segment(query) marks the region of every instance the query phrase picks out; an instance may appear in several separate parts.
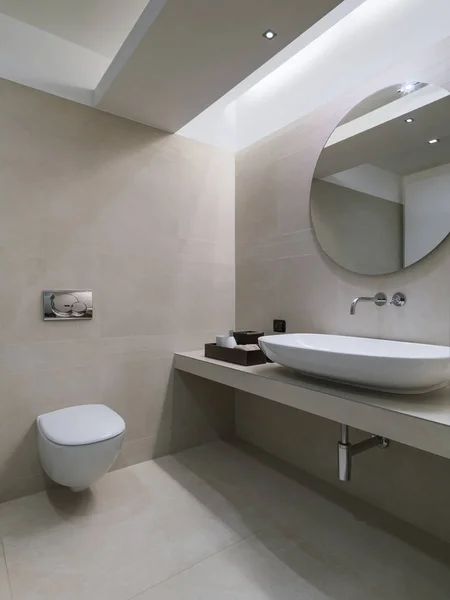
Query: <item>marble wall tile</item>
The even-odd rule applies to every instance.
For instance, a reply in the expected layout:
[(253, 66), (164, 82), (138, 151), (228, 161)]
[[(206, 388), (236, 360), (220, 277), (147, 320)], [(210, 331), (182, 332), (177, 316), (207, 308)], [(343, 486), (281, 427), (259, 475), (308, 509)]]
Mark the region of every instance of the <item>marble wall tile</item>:
[[(208, 390), (208, 411), (218, 415), (207, 424), (192, 395), (182, 394), (183, 417), (177, 417), (171, 363), (174, 351), (196, 349), (234, 326), (234, 209), (235, 155), (2, 80), (0, 84), (0, 126), (3, 134), (0, 143), (0, 276), (5, 288), (0, 296), (0, 397), (0, 501), (40, 490), (49, 483), (43, 476), (37, 455), (35, 417), (41, 413), (76, 404), (103, 402), (123, 415), (127, 423), (126, 441), (116, 466), (128, 465), (222, 434), (221, 418), (228, 424), (233, 415), (233, 393), (216, 400)], [(42, 320), (42, 289), (94, 289), (94, 319), (90, 322), (46, 323)]]
[[(414, 79), (448, 87), (450, 46), (447, 41), (380, 74), (364, 79), (331, 105), (323, 106), (293, 124), (238, 153), (236, 160), (236, 319), (238, 328), (260, 329), (271, 333), (273, 318), (286, 318), (288, 332), (298, 331), (374, 337), (450, 345), (450, 238), (420, 263), (400, 273), (379, 277), (360, 276), (346, 271), (335, 264), (322, 252), (311, 229), (309, 205), (310, 187), (317, 159), (329, 135), (348, 110), (373, 92), (395, 81), (405, 81), (405, 73), (414, 73)], [(339, 483), (336, 476), (335, 449), (339, 434), (336, 424), (239, 393), (236, 398), (236, 428), (239, 436), (327, 480), (348, 492), (372, 502), (450, 541), (450, 529), (441, 526), (447, 519), (449, 461), (396, 444), (386, 454), (375, 452), (355, 460), (354, 481), (348, 484)], [(390, 296), (397, 291), (404, 291), (409, 301), (401, 310), (394, 307), (378, 308), (370, 304), (358, 305), (355, 317), (348, 314), (353, 297), (374, 294), (381, 291)]]

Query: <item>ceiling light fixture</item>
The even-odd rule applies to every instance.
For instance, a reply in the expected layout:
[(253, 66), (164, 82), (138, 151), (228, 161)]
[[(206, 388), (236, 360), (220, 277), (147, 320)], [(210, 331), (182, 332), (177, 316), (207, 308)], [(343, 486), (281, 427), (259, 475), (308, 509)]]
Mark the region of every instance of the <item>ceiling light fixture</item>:
[(435, 138), (428, 141), (429, 144), (434, 144), (439, 142), (439, 139)]
[(418, 82), (406, 82), (398, 89), (398, 93), (401, 94), (408, 94), (412, 92), (416, 89), (417, 83)]
[(414, 122), (414, 119), (410, 117), (408, 118), (406, 118), (405, 121), (404, 119), (405, 123), (410, 123)]
[(266, 39), (271, 40), (277, 36), (277, 33), (270, 29), (269, 29), (262, 34)]

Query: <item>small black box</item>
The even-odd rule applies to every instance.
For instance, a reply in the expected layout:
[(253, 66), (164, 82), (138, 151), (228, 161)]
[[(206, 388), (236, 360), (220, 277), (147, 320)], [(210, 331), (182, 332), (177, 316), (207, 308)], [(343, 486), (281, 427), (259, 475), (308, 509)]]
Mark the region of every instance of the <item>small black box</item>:
[(238, 345), (253, 344), (257, 344), (260, 337), (264, 336), (264, 332), (252, 331), (233, 331), (233, 335)]

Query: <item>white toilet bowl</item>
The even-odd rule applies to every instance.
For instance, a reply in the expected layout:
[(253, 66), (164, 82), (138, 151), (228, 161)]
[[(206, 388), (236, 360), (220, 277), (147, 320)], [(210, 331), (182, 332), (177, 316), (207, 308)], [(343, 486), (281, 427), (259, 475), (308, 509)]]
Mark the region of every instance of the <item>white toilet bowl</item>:
[(80, 491), (88, 487), (108, 471), (116, 459), (123, 442), (125, 430), (125, 423), (121, 416), (107, 406), (99, 404), (93, 404), (70, 407), (45, 414), (37, 417), (39, 455), (44, 470), (53, 481), (70, 488), (74, 491)]

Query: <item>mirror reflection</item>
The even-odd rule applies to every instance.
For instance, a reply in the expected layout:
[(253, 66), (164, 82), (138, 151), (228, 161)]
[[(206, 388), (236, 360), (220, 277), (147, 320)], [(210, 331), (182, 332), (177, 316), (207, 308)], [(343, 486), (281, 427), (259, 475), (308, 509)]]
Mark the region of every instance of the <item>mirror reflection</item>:
[(311, 218), (318, 241), (324, 250), (336, 263), (353, 272), (370, 275), (391, 273), (416, 263), (438, 246), (450, 232), (450, 92), (436, 86), (417, 82), (409, 82), (382, 89), (361, 102), (341, 121), (328, 140), (321, 154), (315, 170), (311, 191)]

